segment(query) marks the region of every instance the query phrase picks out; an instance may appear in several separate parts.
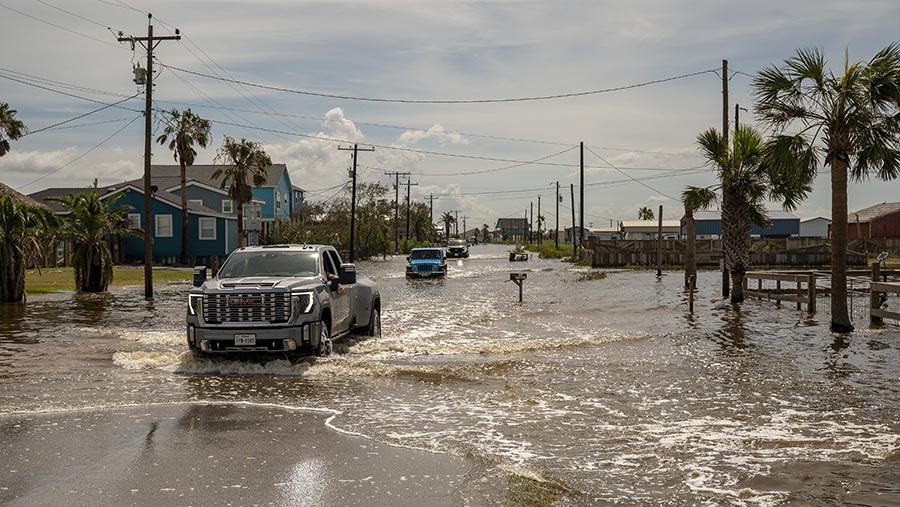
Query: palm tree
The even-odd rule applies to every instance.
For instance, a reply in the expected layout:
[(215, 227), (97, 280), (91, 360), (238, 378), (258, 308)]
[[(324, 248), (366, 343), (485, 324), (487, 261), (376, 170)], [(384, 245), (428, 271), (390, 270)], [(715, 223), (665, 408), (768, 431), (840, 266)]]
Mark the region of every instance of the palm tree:
[(735, 129), (731, 148), (727, 144), (724, 136), (714, 129), (709, 129), (698, 136), (697, 141), (706, 159), (715, 165), (719, 184), (707, 187), (688, 186), (681, 196), (685, 206), (693, 210), (705, 209), (719, 200), (717, 190), (722, 192), (722, 227), (726, 266), (731, 274), (733, 289), (731, 293), (731, 303), (743, 302), (743, 279), (749, 265), (751, 224), (765, 226), (769, 224), (764, 205), (766, 200), (782, 201), (784, 209), (794, 209), (811, 189), (811, 182), (815, 176), (815, 170), (803, 167), (770, 164), (767, 157), (769, 149), (758, 132), (752, 128), (742, 126)]
[(226, 136), (223, 145), (218, 151), (215, 162), (224, 161), (226, 166), (215, 171), (212, 175), (213, 180), (222, 177), (221, 188), (228, 187), (228, 194), (235, 202), (237, 209), (238, 246), (243, 247), (245, 243), (243, 220), (243, 208), (245, 204), (251, 201), (253, 197), (251, 185), (258, 187), (266, 183), (267, 171), (272, 163), (271, 159), (259, 143), (243, 139), (239, 142), (230, 136)]
[(168, 142), (168, 147), (173, 153), (175, 160), (179, 162), (180, 170), (182, 225), (180, 263), (184, 265), (188, 264), (188, 218), (186, 184), (186, 167), (193, 165), (197, 153), (193, 148), (194, 143), (206, 149), (210, 137), (211, 123), (195, 114), (190, 109), (180, 112), (175, 108), (167, 114), (170, 116), (162, 135), (158, 136), (157, 143), (164, 145)]
[(644, 206), (639, 209), (638, 214), (638, 219), (644, 221), (649, 220), (653, 220), (655, 217), (653, 210), (648, 207)]
[(0, 196), (0, 302), (18, 302), (23, 300), (25, 295), (25, 272), (29, 260), (35, 260), (44, 254), (44, 245), (53, 243), (47, 239), (55, 222), (54, 218), (47, 208), (19, 200), (12, 195)]
[(455, 219), (453, 213), (448, 211), (443, 213), (439, 222), (443, 224), (445, 233), (445, 239), (450, 239), (450, 228), (453, 223), (455, 223)]
[(757, 113), (762, 123), (773, 128), (777, 135), (772, 146), (772, 157), (783, 167), (800, 167), (803, 172), (814, 172), (823, 162), (831, 168), (832, 204), (832, 229), (831, 330), (838, 332), (852, 332), (847, 303), (846, 261), (848, 237), (847, 186), (848, 172), (856, 182), (873, 176), (886, 181), (900, 177), (900, 46), (894, 43), (881, 50), (868, 62), (851, 62), (846, 55), (842, 71), (838, 76), (828, 69), (823, 54), (818, 50), (798, 50), (796, 56), (785, 60), (782, 68), (773, 66), (759, 72), (753, 82)]
[(15, 119), (17, 111), (9, 109), (9, 105), (4, 102), (0, 102), (0, 158), (10, 151), (10, 145), (9, 140), (15, 140), (27, 134), (28, 130), (22, 121)]
[(138, 236), (142, 231), (130, 228), (126, 214), (134, 208), (127, 205), (116, 205), (122, 194), (103, 199), (97, 190), (96, 181), (90, 193), (73, 194), (46, 200), (57, 202), (72, 214), (64, 219), (60, 236), (74, 243), (74, 272), (76, 288), (82, 292), (102, 292), (107, 290), (113, 279), (113, 261), (109, 243), (113, 236)]

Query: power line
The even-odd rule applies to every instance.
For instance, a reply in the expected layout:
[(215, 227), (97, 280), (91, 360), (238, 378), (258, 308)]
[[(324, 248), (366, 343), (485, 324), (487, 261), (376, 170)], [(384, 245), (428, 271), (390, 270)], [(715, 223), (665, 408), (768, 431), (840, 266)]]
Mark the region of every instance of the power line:
[(130, 120), (132, 118), (120, 118), (116, 119), (85, 123), (81, 123), (72, 125), (65, 126), (55, 127), (49, 130), (61, 130), (79, 128), (91, 126), (94, 126), (112, 123), (116, 123)]
[(106, 105), (97, 109), (91, 111), (66, 120), (29, 132), (20, 137), (23, 137), (51, 129), (90, 115), (118, 105), (137, 96), (139, 93), (121, 100), (115, 103)]
[(101, 27), (102, 28), (110, 29), (109, 25), (101, 23), (97, 21), (83, 16), (52, 4), (43, 0), (34, 0), (44, 5), (54, 9), (65, 13), (78, 18), (82, 20), (93, 24)]
[(630, 179), (653, 191), (654, 192), (670, 199), (676, 202), (681, 202), (681, 200), (673, 197), (646, 184), (639, 180), (632, 177), (624, 171), (615, 166), (609, 162), (601, 156), (592, 150), (593, 149), (588, 148), (588, 150), (602, 161), (610, 166)]
[[(266, 115), (267, 116), (304, 119), (329, 123), (339, 123), (353, 125), (361, 125), (410, 131), (425, 132), (435, 132), (434, 130), (415, 127), (394, 125), (371, 122), (364, 122), (342, 119), (332, 119), (324, 117), (272, 112), (227, 107), (216, 101), (204, 93), (189, 81), (176, 73), (172, 73), (176, 78), (193, 91), (201, 98), (207, 101), (207, 105), (180, 101), (162, 100), (156, 102), (161, 103), (218, 110), (226, 112), (234, 112)], [(124, 97), (128, 95), (119, 93), (95, 89), (53, 80), (0, 67), (0, 70), (18, 76), (23, 76), (35, 81), (51, 84), (65, 88), (98, 94), (120, 97)], [(565, 143), (552, 141), (490, 135), (452, 131), (442, 133), (469, 137), (519, 142), (565, 146), (573, 146), (569, 143)], [(696, 158), (701, 155), (629, 148), (597, 146), (589, 146), (596, 149), (659, 155)], [(659, 170), (652, 168), (629, 168), (629, 170)], [(461, 175), (458, 173), (448, 173), (444, 175), (450, 176)], [(239, 120), (247, 121), (235, 115), (229, 115)], [(439, 174), (428, 174), (425, 176), (439, 176)], [(159, 64), (163, 65), (159, 60), (155, 59)], [(594, 168), (598, 166), (588, 166)]]
[(119, 45), (73, 30), (26, 13), (3, 4), (0, 4), (0, 7), (2, 7), (26, 17), (79, 36), (117, 48), (122, 48)]
[(512, 98), (455, 100), (443, 99), (397, 99), (351, 96), (292, 89), (276, 86), (267, 85), (211, 75), (167, 65), (161, 64), (173, 70), (211, 79), (225, 81), (268, 90), (312, 96), (345, 100), (394, 103), (425, 104), (472, 104), (518, 102), (547, 100), (592, 95), (632, 89), (686, 78), (716, 72), (711, 69), (658, 79), (634, 84), (589, 91), (538, 96)]
[[(34, 83), (23, 80), (0, 73), (0, 78), (11, 80), (30, 86), (75, 98), (103, 105), (109, 105), (109, 103), (66, 92)], [(143, 111), (126, 107), (119, 105), (114, 106), (114, 107), (134, 112), (143, 113)]]
[(95, 150), (120, 133), (132, 124), (137, 120), (143, 116), (141, 115), (135, 117), (128, 123), (117, 130), (112, 134), (85, 152), (55, 170), (45, 174), (15, 189), (20, 191), (24, 188), (29, 186), (41, 180), (58, 172), (76, 162)]

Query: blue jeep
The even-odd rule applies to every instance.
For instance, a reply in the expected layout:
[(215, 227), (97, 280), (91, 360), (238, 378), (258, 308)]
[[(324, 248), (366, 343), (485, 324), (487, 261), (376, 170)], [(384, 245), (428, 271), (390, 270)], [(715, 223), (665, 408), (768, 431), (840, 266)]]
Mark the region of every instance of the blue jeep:
[(444, 277), (447, 273), (447, 266), (442, 248), (415, 248), (410, 251), (410, 255), (407, 257), (406, 278), (425, 277)]

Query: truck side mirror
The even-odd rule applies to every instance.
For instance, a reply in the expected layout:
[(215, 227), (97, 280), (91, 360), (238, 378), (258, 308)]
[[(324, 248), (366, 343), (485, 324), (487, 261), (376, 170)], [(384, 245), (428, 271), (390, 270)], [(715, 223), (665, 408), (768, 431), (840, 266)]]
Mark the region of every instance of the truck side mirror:
[(339, 270), (338, 282), (345, 285), (354, 284), (357, 282), (357, 273), (355, 264), (349, 263), (344, 263), (340, 265)]
[(193, 286), (196, 287), (203, 285), (207, 279), (207, 266), (195, 266), (193, 273)]
[(406, 256), (406, 261), (409, 262), (410, 260), (410, 256)]

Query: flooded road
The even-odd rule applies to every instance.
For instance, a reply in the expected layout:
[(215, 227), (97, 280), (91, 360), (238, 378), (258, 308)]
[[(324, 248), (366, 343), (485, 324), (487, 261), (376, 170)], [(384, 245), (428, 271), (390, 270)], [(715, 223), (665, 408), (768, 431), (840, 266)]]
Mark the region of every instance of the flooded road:
[[(138, 287), (115, 288), (109, 295), (59, 294), (32, 299), (27, 305), (0, 305), (0, 432), (4, 439), (24, 428), (72, 422), (73, 418), (100, 418), (100, 429), (125, 426), (112, 422), (152, 411), (166, 421), (205, 406), (226, 413), (256, 411), (259, 419), (291, 418), (309, 407), (328, 412), (329, 418), (306, 416), (305, 425), (317, 425), (323, 439), (347, 434), (386, 448), (433, 451), (432, 455), (468, 459), (469, 467), (437, 462), (456, 505), (745, 505), (749, 506), (900, 505), (900, 331), (897, 327), (873, 331), (864, 328), (843, 339), (828, 332), (827, 316), (821, 323), (787, 307), (751, 301), (735, 311), (718, 299), (718, 273), (700, 273), (697, 313), (688, 317), (679, 271), (658, 280), (652, 271), (611, 271), (606, 279), (585, 281), (569, 265), (549, 259), (509, 264), (504, 246), (475, 246), (469, 259), (452, 261), (447, 280), (406, 281), (402, 259), (360, 263), (359, 271), (379, 281), (383, 300), (383, 338), (336, 343), (336, 355), (320, 361), (193, 359), (184, 341), (184, 307), (189, 284), (160, 285), (155, 301), (144, 301)], [(12, 499), (29, 454), (19, 445), (0, 445), (0, 503)], [(293, 505), (279, 496), (246, 494), (234, 503)], [(523, 305), (508, 272), (528, 271)], [(268, 483), (282, 492), (288, 482), (275, 478)], [(289, 468), (289, 457), (278, 457), (280, 471)], [(298, 446), (295, 464), (310, 457)], [(393, 505), (421, 505), (417, 497)], [(180, 438), (176, 428), (169, 429), (170, 438)], [(35, 432), (23, 442), (43, 438)]]

